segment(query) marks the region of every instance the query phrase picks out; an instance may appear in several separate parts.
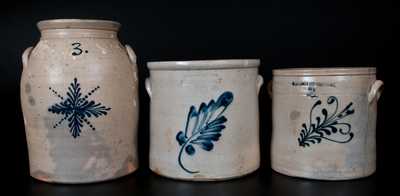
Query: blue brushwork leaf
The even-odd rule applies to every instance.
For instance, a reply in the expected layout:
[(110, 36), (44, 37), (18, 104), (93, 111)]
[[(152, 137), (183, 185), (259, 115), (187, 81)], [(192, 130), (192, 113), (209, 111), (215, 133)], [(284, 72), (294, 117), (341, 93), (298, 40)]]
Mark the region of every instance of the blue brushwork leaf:
[(185, 153), (192, 156), (196, 153), (195, 146), (197, 146), (206, 151), (211, 151), (214, 147), (213, 142), (217, 142), (222, 135), (222, 130), (226, 128), (224, 124), (228, 120), (223, 114), (227, 108), (233, 101), (233, 93), (228, 91), (222, 93), (216, 101), (212, 99), (208, 104), (204, 103), (204, 102), (200, 104), (198, 111), (195, 106), (191, 106), (188, 113), (184, 131), (179, 131), (176, 136), (176, 139), (181, 149), (180, 149), (178, 157), (178, 162), (182, 169), (189, 173), (198, 173), (198, 171), (193, 171), (188, 169), (183, 165), (182, 160), (182, 156), (183, 152), (187, 152)]
[(179, 144), (180, 145), (184, 144), (187, 140), (187, 138), (185, 137), (183, 132), (181, 131), (180, 130), (176, 136), (176, 138)]
[(191, 145), (187, 145), (185, 149), (186, 153), (189, 155), (194, 155), (195, 151), (195, 148)]
[(48, 108), (49, 112), (60, 115), (63, 115), (63, 118), (54, 125), (53, 128), (57, 127), (67, 119), (68, 122), (69, 131), (74, 139), (80, 136), (81, 130), (86, 123), (92, 130), (96, 130), (89, 120), (89, 118), (94, 117), (99, 117), (107, 114), (107, 112), (111, 110), (111, 108), (104, 106), (100, 103), (96, 103), (95, 101), (91, 100), (92, 101), (87, 100), (89, 97), (91, 95), (101, 87), (98, 86), (94, 88), (85, 95), (82, 94), (80, 84), (75, 77), (72, 83), (71, 82), (66, 95), (66, 99), (62, 96), (50, 86), (49, 89), (54, 95), (61, 99), (61, 102), (53, 105)]
[(302, 128), (299, 135), (298, 141), (300, 146), (305, 147), (315, 144), (319, 143), (323, 140), (339, 143), (346, 143), (351, 141), (355, 134), (351, 130), (351, 125), (348, 123), (339, 122), (344, 118), (354, 113), (354, 109), (352, 109), (353, 104), (351, 101), (342, 111), (338, 112), (338, 99), (334, 96), (330, 96), (327, 100), (327, 104), (330, 105), (335, 104), (334, 112), (329, 112), (327, 108), (322, 108), (321, 113), (323, 117), (322, 121), (320, 116), (315, 117), (316, 125), (312, 119), (314, 110), (323, 103), (319, 99), (312, 107), (310, 113), (310, 120), (309, 127), (307, 127), (306, 123), (302, 123)]
[(212, 142), (210, 141), (212, 140), (205, 139), (201, 140), (197, 139), (198, 140), (194, 140), (190, 143), (195, 144), (196, 144), (202, 148), (203, 150), (210, 151), (212, 150), (214, 146)]

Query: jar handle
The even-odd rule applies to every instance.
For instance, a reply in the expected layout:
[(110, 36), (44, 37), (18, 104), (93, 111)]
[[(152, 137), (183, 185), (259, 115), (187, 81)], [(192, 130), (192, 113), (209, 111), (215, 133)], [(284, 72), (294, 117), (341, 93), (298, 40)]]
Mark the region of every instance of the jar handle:
[(152, 97), (151, 84), (151, 83), (149, 78), (146, 78), (145, 81), (145, 88), (151, 100)]
[(371, 87), (370, 91), (368, 95), (368, 102), (371, 103), (375, 100), (378, 101), (382, 92), (383, 88), (383, 83), (384, 85), (383, 81), (379, 80), (376, 80), (372, 86)]
[(263, 77), (260, 75), (258, 75), (257, 78), (257, 96), (259, 94), (262, 84), (263, 86), (264, 81)]
[(134, 51), (131, 47), (130, 45), (126, 44), (125, 47), (128, 54), (130, 60), (132, 64), (136, 64), (136, 59), (137, 61), (136, 55)]
[(34, 47), (29, 47), (25, 49), (22, 55), (22, 59), (23, 69), (25, 69), (28, 65), (29, 58), (32, 50), (33, 48)]

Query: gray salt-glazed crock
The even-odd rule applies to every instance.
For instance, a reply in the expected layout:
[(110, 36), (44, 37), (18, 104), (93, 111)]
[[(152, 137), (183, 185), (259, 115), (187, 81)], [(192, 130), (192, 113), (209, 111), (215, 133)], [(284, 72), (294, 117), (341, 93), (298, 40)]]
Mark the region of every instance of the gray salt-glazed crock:
[(365, 177), (372, 174), (376, 168), (376, 150), (375, 133), (377, 113), (377, 104), (382, 88), (383, 82), (376, 79), (376, 69), (372, 67), (363, 67), (361, 68), (313, 68), (279, 69), (273, 70), (272, 96), (273, 100), (273, 128), (271, 148), (271, 166), (276, 171), (290, 176), (326, 180), (344, 180)]
[(243, 176), (256, 170), (259, 166), (260, 161), (259, 142), (258, 91), (263, 82), (262, 78), (258, 73), (259, 60), (221, 60), (199, 61), (149, 62), (150, 76), (146, 81), (146, 88), (151, 98), (150, 117), (150, 169), (160, 175), (176, 179), (196, 181), (204, 181), (223, 180)]
[(136, 58), (132, 49), (128, 46), (123, 47), (116, 37), (120, 24), (112, 21), (94, 20), (61, 19), (41, 21), (37, 24), (42, 34), (40, 40), (35, 47), (27, 48), (23, 55), (23, 69), (21, 81), (21, 101), (24, 118), (29, 154), (30, 172), (31, 176), (42, 181), (62, 183), (85, 183), (102, 181), (117, 178), (133, 172), (138, 166), (136, 147), (136, 140), (138, 113), (138, 88)]

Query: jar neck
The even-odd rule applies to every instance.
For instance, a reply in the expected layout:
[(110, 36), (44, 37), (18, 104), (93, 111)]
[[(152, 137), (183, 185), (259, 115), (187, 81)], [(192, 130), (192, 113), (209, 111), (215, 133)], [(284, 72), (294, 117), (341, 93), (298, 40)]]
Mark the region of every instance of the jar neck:
[(49, 39), (70, 38), (97, 38), (112, 39), (116, 39), (117, 37), (117, 31), (106, 30), (92, 29), (46, 29), (41, 31), (41, 39)]

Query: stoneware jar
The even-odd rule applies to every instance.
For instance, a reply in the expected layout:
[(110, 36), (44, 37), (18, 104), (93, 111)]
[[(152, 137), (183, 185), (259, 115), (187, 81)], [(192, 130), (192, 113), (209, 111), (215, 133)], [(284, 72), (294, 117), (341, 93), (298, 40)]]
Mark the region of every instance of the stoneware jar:
[(150, 169), (160, 175), (177, 179), (201, 181), (223, 180), (238, 177), (255, 171), (259, 166), (260, 159), (259, 150), (259, 134), (258, 91), (263, 82), (262, 78), (258, 73), (259, 60), (226, 60), (159, 62), (149, 62), (150, 76), (146, 81), (146, 88), (151, 98), (150, 137)]
[(121, 24), (112, 21), (94, 20), (61, 19), (41, 21), (38, 25), (42, 37), (35, 47), (29, 47), (23, 54), (23, 69), (21, 81), (21, 100), (29, 152), (30, 172), (31, 176), (42, 181), (64, 183), (84, 183), (102, 181), (116, 178), (133, 172), (138, 166), (136, 147), (136, 138), (138, 114), (138, 88), (136, 58), (132, 49), (128, 46), (123, 47), (117, 38), (117, 33)]
[(276, 171), (291, 176), (327, 180), (341, 180), (358, 178), (370, 175), (376, 170), (376, 152), (375, 135), (377, 111), (377, 104), (382, 88), (383, 82), (376, 79), (376, 69), (371, 67), (361, 68), (317, 68), (279, 69), (273, 70), (272, 94), (273, 98), (273, 128), (271, 150), (272, 168)]

